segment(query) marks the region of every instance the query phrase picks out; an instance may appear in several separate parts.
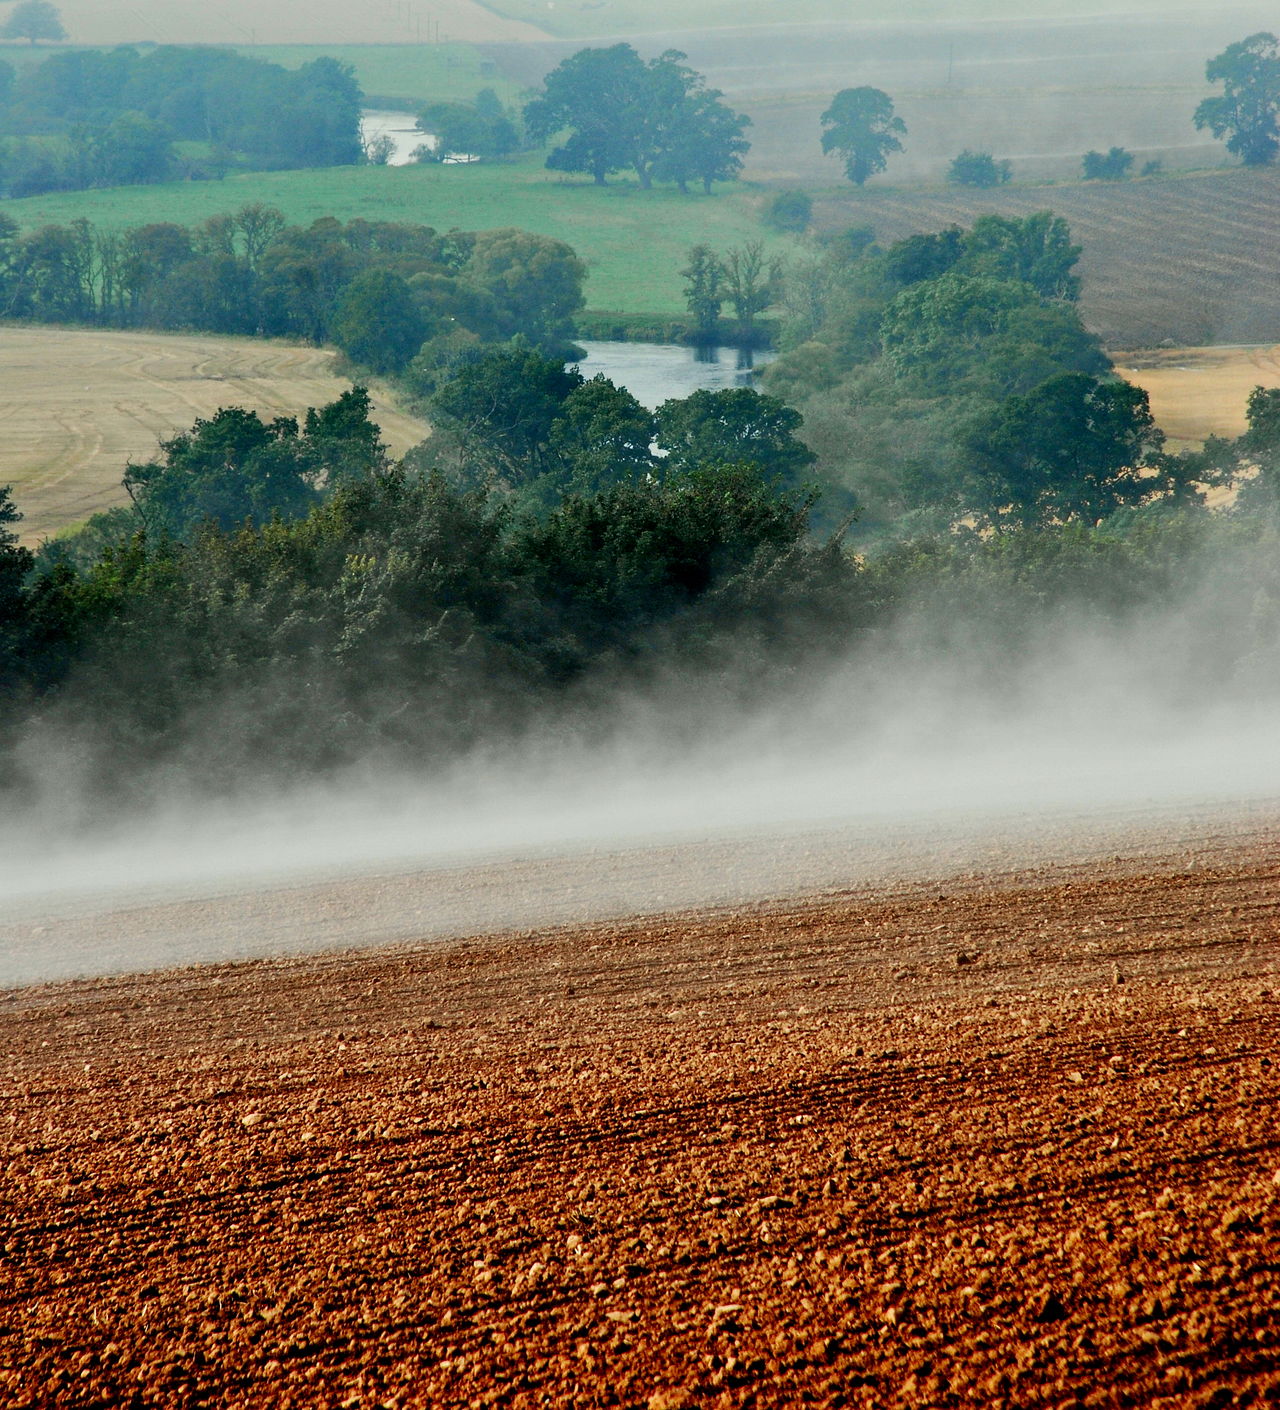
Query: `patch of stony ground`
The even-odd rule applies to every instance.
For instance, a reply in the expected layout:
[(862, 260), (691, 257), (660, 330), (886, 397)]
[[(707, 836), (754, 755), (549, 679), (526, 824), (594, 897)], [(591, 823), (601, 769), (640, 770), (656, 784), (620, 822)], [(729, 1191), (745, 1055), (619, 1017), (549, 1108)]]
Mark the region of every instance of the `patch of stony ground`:
[(389, 952), (231, 966), (12, 991), (0, 1003), (0, 1402), (7, 1406), (710, 1406), (1213, 1406), (1280, 1403), (1280, 1168), (1277, 908), (1280, 846), (1262, 843), (1207, 865), (1132, 863), (865, 893)]

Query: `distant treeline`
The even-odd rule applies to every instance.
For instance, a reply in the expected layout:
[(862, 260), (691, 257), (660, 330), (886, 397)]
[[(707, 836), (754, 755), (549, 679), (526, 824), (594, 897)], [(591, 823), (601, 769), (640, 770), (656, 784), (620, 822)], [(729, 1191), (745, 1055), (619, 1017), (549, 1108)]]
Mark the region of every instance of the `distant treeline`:
[(46, 322), (292, 337), (319, 343), (334, 341), (363, 366), (380, 373), (399, 371), (432, 339), (463, 345), (523, 336), (540, 346), (564, 346), (573, 334), (573, 315), (581, 305), (584, 268), (567, 244), (516, 230), (441, 233), (423, 225), (323, 218), (306, 227), (289, 226), (275, 209), (255, 204), (190, 228), (162, 222), (119, 232), (99, 230), (84, 219), (23, 234), (0, 214), (0, 316)]
[(0, 63), (0, 193), (13, 197), (90, 187), (160, 182), (180, 177), (217, 177), (233, 164), (262, 170), (356, 164), (364, 159), (360, 135), (362, 95), (350, 66), (328, 57), (317, 58), (294, 71), (227, 50), (165, 46), (143, 54), (131, 47), (58, 53), (17, 76), (11, 65)]

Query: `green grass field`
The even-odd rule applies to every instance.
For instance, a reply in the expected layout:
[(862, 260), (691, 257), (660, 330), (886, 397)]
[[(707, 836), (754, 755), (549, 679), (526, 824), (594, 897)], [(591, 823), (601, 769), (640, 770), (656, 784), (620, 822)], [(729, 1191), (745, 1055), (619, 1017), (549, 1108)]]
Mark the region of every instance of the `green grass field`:
[(679, 272), (689, 248), (700, 241), (720, 249), (759, 237), (780, 254), (793, 244), (788, 238), (767, 235), (757, 219), (761, 195), (749, 186), (722, 188), (711, 198), (663, 189), (644, 192), (620, 179), (602, 190), (583, 180), (566, 180), (544, 169), (541, 155), (533, 154), (509, 165), (365, 167), (234, 175), (221, 182), (195, 182), (54, 194), (6, 202), (5, 211), (25, 230), (82, 217), (107, 230), (163, 221), (191, 224), (256, 201), (275, 206), (293, 223), (307, 223), (322, 216), (420, 222), (444, 230), (516, 227), (566, 240), (588, 263), (587, 306), (627, 313), (667, 316), (684, 312)]
[(472, 46), (459, 44), (416, 45), (333, 45), (245, 46), (238, 50), (245, 55), (294, 69), (317, 57), (329, 56), (351, 64), (363, 91), (379, 100), (396, 99), (413, 108), (431, 101), (470, 100), (484, 87), (493, 88), (505, 103), (519, 102), (523, 89), (503, 77), (494, 64)]

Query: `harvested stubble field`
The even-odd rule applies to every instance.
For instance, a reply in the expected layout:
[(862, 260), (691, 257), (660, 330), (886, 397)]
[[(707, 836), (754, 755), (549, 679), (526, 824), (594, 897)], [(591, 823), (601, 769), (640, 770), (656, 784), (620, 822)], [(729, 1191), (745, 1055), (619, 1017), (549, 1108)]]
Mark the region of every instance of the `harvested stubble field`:
[(653, 1410), (754, 1406), (1223, 1406), (1280, 1402), (1280, 1037), (1276, 988), (1280, 849), (1273, 834), (1086, 865), (877, 887), (801, 901), (494, 937), (461, 944), (199, 969), (10, 991), (0, 1011), (5, 1210), (0, 1262), (0, 1396), (8, 1406), (614, 1406)]
[(1165, 341), (1192, 347), (1213, 343), (1272, 344), (1280, 340), (1280, 229), (1273, 217), (1280, 196), (1280, 170), (1228, 171), (1174, 179), (1064, 186), (1016, 187), (993, 191), (867, 191), (830, 194), (816, 204), (820, 227), (828, 230), (854, 225), (871, 226), (882, 244), (921, 231), (968, 224), (987, 211), (1020, 216), (1048, 208), (1065, 217), (1084, 252), (1079, 265), (1083, 280), (1082, 307), (1086, 321), (1111, 348), (1153, 348)]
[[(297, 415), (333, 400), (350, 383), (336, 377), (334, 351), (265, 340), (6, 325), (0, 332), (0, 484), (12, 484), (14, 500), (25, 517), (20, 527), (24, 543), (33, 544), (98, 511), (125, 502), (121, 481), (127, 461), (153, 456), (161, 439), (226, 406), (243, 406), (266, 415)], [(427, 427), (377, 396), (374, 414), (392, 451), (402, 453), (423, 438)]]
[(1117, 369), (1125, 378), (1147, 390), (1154, 417), (1169, 439), (1171, 450), (1200, 446), (1210, 436), (1237, 437), (1247, 428), (1246, 407), (1249, 394), (1257, 387), (1280, 389), (1280, 346), (1160, 349), (1118, 359)]

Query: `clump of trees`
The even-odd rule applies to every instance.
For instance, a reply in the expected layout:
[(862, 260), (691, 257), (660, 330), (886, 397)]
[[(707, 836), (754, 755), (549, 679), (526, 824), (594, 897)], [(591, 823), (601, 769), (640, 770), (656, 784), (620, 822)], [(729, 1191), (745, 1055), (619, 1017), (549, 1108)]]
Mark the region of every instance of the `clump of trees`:
[[(290, 779), (376, 757), (418, 767), (522, 729), (552, 712), (562, 728), (617, 686), (674, 668), (713, 673), (754, 653), (780, 667), (801, 657), (856, 609), (851, 563), (834, 547), (808, 539), (808, 498), (760, 469), (769, 457), (796, 457), (788, 437), (796, 415), (746, 392), (649, 415), (603, 379), (587, 382), (557, 361), (519, 347), (485, 353), (439, 401), (443, 437), (464, 446), (459, 475), (388, 461), (368, 418), (368, 399), (357, 389), (296, 425), (229, 408), (165, 443), (155, 463), (128, 472), (135, 507), (33, 557), (13, 542), (14, 505), (0, 492), (0, 709), (6, 716), (3, 749), (33, 730), (47, 741), (73, 735), (113, 807), (179, 769), (192, 783), (224, 788), (274, 775)], [(10, 758), (0, 787), (21, 787), (20, 771)], [(656, 431), (671, 453), (654, 458), (648, 444)]]
[(1087, 180), (1119, 181), (1128, 179), (1131, 174), (1134, 161), (1133, 154), (1121, 147), (1113, 146), (1106, 154), (1094, 150), (1085, 153), (1082, 159), (1083, 176)]
[(885, 171), (889, 156), (903, 149), (901, 139), (907, 132), (906, 125), (896, 113), (891, 98), (880, 89), (865, 86), (843, 90), (835, 95), (830, 106), (822, 115), (822, 149), (825, 155), (836, 154), (843, 161), (847, 177), (860, 188), (871, 176)]
[[(331, 58), (318, 58), (293, 71), (228, 50), (164, 46), (144, 53), (124, 45), (111, 51), (87, 50), (55, 54), (17, 76), (5, 65), (0, 77), (0, 192), (17, 197), (53, 190), (164, 181), (178, 174), (200, 177), (220, 176), (232, 165), (269, 169), (342, 165), (364, 161), (359, 129), (363, 97), (350, 66)], [(176, 143), (195, 144), (195, 154), (179, 156)]]
[(783, 233), (803, 233), (809, 228), (813, 217), (813, 199), (805, 192), (798, 190), (787, 190), (779, 193), (767, 206), (762, 217), (765, 224), (770, 228)]
[[(684, 283), (686, 305), (693, 319), (693, 341), (706, 345), (721, 340), (728, 332), (739, 346), (751, 346), (756, 338), (756, 319), (777, 302), (782, 287), (783, 263), (779, 257), (767, 255), (763, 241), (749, 241), (720, 255), (701, 243), (690, 251), (687, 264), (681, 272)], [(721, 314), (726, 303), (734, 310), (735, 326), (729, 331), (722, 325)]]
[(791, 266), (784, 297), (783, 356), (765, 372), (765, 386), (800, 410), (829, 515), (859, 509), (855, 534), (867, 538), (981, 526), (1000, 532), (1055, 523), (1099, 524), (1125, 507), (1194, 501), (1214, 474), (1203, 462), (1168, 454), (1142, 392), (1114, 378), (1102, 348), (1081, 322), (1077, 308), (1079, 249), (1062, 219), (1046, 212), (1021, 219), (985, 215), (970, 228), (915, 235), (886, 248), (833, 240), (823, 257)]
[(572, 340), (574, 316), (583, 304), (584, 265), (564, 242), (516, 230), (441, 233), (419, 224), (321, 219), (306, 227), (288, 225), (278, 210), (252, 204), (233, 214), (214, 217), (193, 228), (161, 222), (119, 232), (98, 230), (84, 219), (23, 234), (8, 217), (0, 216), (0, 314), (33, 320), (294, 337), (337, 344), (353, 361), (380, 373), (397, 373), (434, 340), (502, 341), (521, 334), (539, 347), (564, 348)]
[(1012, 164), (1007, 160), (997, 161), (991, 153), (973, 152), (967, 149), (952, 160), (948, 172), (948, 180), (951, 184), (982, 188), (989, 188), (1008, 183), (1012, 177)]
[(420, 148), (421, 159), (438, 160), (450, 155), (465, 155), (490, 159), (506, 157), (519, 149), (522, 139), (517, 115), (504, 107), (492, 89), (483, 89), (471, 103), (457, 101), (431, 103), (418, 114), (416, 124), (420, 131), (435, 137), (435, 149)]
[(1222, 83), (1223, 93), (1203, 100), (1193, 114), (1197, 128), (1210, 130), (1215, 138), (1224, 139), (1227, 149), (1251, 167), (1272, 163), (1280, 150), (1280, 44), (1273, 33), (1260, 32), (1230, 46), (1206, 64), (1206, 76), (1210, 83)]
[(562, 138), (549, 154), (546, 165), (553, 171), (590, 174), (597, 185), (604, 185), (611, 174), (631, 170), (644, 190), (656, 180), (674, 182), (683, 193), (696, 181), (709, 195), (714, 183), (737, 179), (750, 144), (744, 135), (751, 119), (729, 109), (720, 91), (706, 87), (705, 79), (684, 63), (685, 55), (672, 49), (645, 63), (628, 43), (582, 50), (562, 62), (546, 77), (543, 92), (524, 107), (524, 120), (528, 133), (536, 142)]

